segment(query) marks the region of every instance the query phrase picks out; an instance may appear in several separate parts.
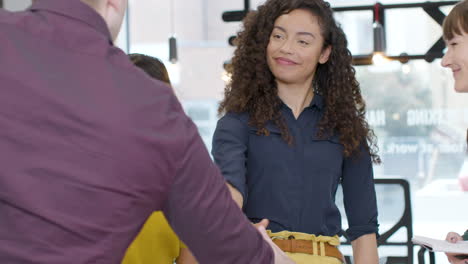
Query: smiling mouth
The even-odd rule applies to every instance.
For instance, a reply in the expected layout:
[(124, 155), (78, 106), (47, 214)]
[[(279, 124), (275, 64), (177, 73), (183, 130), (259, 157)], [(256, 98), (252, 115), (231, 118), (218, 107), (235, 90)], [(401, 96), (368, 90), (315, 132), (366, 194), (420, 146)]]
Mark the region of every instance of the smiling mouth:
[(295, 63), (295, 62), (288, 59), (282, 58), (275, 58), (275, 60), (278, 64), (285, 65), (295, 65), (298, 63)]

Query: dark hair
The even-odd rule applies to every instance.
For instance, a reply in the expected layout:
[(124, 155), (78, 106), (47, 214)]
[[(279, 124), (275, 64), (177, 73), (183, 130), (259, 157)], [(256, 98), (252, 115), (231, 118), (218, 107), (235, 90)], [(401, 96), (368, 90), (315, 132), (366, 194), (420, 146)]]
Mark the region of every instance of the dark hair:
[(329, 3), (322, 0), (269, 0), (258, 7), (258, 11), (250, 12), (243, 21), (243, 30), (238, 33), (236, 42), (237, 46), (230, 69), (232, 76), (231, 82), (226, 86), (224, 98), (218, 110), (220, 114), (227, 112), (248, 112), (250, 117), (249, 124), (257, 128), (260, 134), (267, 135), (266, 123), (271, 120), (280, 128), (283, 139), (292, 144), (293, 140), (280, 113), (279, 108), (281, 104), (275, 79), (267, 64), (266, 57), (266, 50), (275, 21), (278, 17), (297, 9), (307, 10), (317, 17), (324, 40), (324, 48), (331, 46), (331, 54), (326, 64), (318, 64), (313, 83), (316, 92), (324, 96), (325, 108), (323, 117), (319, 124), (317, 136), (323, 139), (337, 132), (344, 147), (344, 155), (348, 157), (355, 153), (359, 152), (359, 146), (363, 143), (371, 155), (374, 162), (380, 163), (380, 157), (376, 154), (377, 149), (375, 136), (365, 119), (365, 103), (361, 95), (359, 84), (355, 77), (355, 69), (351, 66), (352, 57), (350, 52), (347, 48), (347, 41), (344, 33), (334, 19)]
[(141, 54), (137, 54), (136, 53), (132, 54), (129, 54), (130, 60), (138, 67), (145, 71), (147, 74), (156, 79), (164, 82), (170, 85), (171, 84), (169, 76), (166, 68), (162, 62), (157, 58)]
[(468, 1), (466, 0), (456, 4), (449, 14), (445, 19), (443, 25), (443, 31), (444, 39), (449, 40), (453, 38), (455, 34), (462, 35), (463, 32), (468, 33)]
[[(462, 35), (463, 32), (468, 34), (468, 0), (464, 0), (457, 4), (456, 4), (445, 19), (443, 25), (443, 35), (445, 40), (450, 40), (454, 38), (455, 34)], [(466, 141), (468, 146), (468, 129), (467, 134)], [(467, 150), (468, 152), (468, 147)]]

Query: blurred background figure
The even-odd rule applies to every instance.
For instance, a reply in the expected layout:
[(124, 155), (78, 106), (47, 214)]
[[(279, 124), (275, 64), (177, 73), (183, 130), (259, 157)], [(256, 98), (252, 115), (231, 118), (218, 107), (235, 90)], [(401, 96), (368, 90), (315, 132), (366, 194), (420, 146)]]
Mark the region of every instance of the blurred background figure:
[[(178, 264), (193, 264), (197, 263), (195, 259), (186, 246), (177, 236), (168, 223), (163, 213), (160, 211), (153, 213), (147, 220), (137, 237), (129, 247), (122, 262), (124, 264), (150, 264), (154, 263), (171, 264), (175, 262)], [(171, 83), (167, 69), (161, 61), (157, 58), (141, 54), (129, 54), (130, 60), (138, 67), (144, 71), (150, 76), (171, 86)]]

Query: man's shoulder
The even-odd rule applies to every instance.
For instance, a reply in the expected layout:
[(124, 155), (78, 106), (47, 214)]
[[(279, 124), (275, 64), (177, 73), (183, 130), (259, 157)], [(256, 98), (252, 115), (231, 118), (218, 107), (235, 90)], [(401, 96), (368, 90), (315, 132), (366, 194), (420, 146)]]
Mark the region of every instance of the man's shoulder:
[(0, 35), (8, 39), (13, 32), (22, 32), (27, 31), (30, 26), (38, 23), (34, 22), (35, 18), (31, 16), (30, 12), (24, 11), (16, 12), (10, 11), (0, 8)]
[(3, 23), (7, 23), (10, 21), (14, 21), (14, 19), (17, 19), (25, 15), (22, 15), (23, 12), (14, 12), (6, 10), (7, 9), (0, 8), (0, 24)]
[(0, 8), (0, 21), (2, 21), (4, 19), (9, 15), (10, 15), (11, 12), (8, 11), (2, 8)]
[(127, 55), (124, 55), (119, 58), (120, 62), (114, 62), (114, 69), (117, 73), (118, 78), (120, 78), (124, 84), (124, 88), (129, 90), (132, 93), (138, 94), (140, 96), (150, 96), (156, 98), (162, 95), (170, 96), (176, 98), (172, 88), (164, 82), (157, 80), (151, 77), (138, 67), (134, 66), (128, 58)]

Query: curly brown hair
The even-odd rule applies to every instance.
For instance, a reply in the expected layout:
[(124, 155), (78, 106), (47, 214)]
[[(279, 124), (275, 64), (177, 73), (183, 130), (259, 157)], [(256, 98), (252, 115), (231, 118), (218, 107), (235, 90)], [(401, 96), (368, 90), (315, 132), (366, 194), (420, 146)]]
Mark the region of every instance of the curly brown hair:
[(359, 147), (363, 143), (375, 163), (380, 163), (380, 158), (377, 153), (376, 137), (365, 119), (365, 103), (361, 95), (359, 84), (355, 77), (355, 69), (351, 66), (352, 57), (350, 52), (347, 48), (347, 41), (344, 33), (334, 19), (329, 3), (322, 0), (268, 0), (255, 11), (249, 13), (243, 21), (243, 29), (236, 35), (236, 49), (229, 70), (232, 76), (230, 83), (226, 85), (224, 98), (221, 102), (218, 110), (220, 114), (228, 112), (248, 112), (250, 117), (249, 124), (257, 128), (260, 134), (268, 136), (269, 132), (266, 128), (266, 123), (271, 120), (279, 127), (283, 139), (292, 144), (293, 140), (279, 111), (281, 103), (275, 78), (267, 64), (266, 55), (266, 50), (275, 21), (280, 16), (297, 9), (303, 9), (309, 11), (318, 18), (324, 40), (324, 48), (331, 46), (332, 50), (327, 64), (318, 64), (313, 83), (316, 92), (324, 97), (325, 105), (325, 111), (318, 128), (317, 137), (325, 138), (337, 133), (344, 148), (345, 158), (359, 152)]

